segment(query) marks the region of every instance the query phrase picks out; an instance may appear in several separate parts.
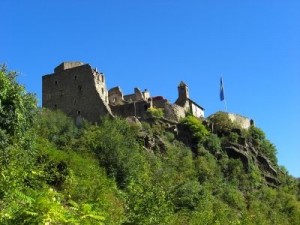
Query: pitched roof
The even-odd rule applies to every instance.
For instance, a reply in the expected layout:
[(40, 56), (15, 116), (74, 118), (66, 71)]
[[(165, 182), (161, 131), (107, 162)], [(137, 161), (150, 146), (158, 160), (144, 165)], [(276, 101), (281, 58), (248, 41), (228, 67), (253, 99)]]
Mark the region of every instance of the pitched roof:
[(206, 110), (194, 101), (190, 99), (187, 100), (191, 102), (192, 102), (192, 103), (203, 110)]
[(179, 85), (179, 87), (186, 86), (187, 86), (182, 80)]
[(205, 109), (194, 101), (189, 98), (187, 99), (182, 99), (178, 98), (175, 103), (175, 104), (180, 106), (183, 107), (184, 107), (184, 106), (188, 100), (188, 102), (190, 102), (198, 107), (203, 110), (205, 110)]

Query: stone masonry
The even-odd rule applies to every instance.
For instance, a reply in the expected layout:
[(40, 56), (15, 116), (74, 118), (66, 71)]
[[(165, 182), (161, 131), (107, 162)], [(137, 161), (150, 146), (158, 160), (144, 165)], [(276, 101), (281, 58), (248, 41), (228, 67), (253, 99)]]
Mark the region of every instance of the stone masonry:
[(185, 116), (187, 112), (197, 117), (204, 117), (204, 109), (189, 98), (188, 86), (182, 81), (178, 87), (178, 98), (174, 104), (171, 103), (166, 99), (161, 96), (151, 97), (148, 90), (142, 91), (136, 87), (133, 94), (124, 95), (120, 87), (114, 87), (107, 91), (104, 74), (91, 67), (89, 64), (85, 64), (81, 62), (63, 62), (54, 69), (54, 73), (43, 76), (43, 95), (42, 97), (43, 107), (54, 109), (58, 109), (75, 119), (78, 124), (84, 118), (93, 123), (99, 121), (100, 117), (105, 115), (126, 117), (133, 116), (143, 118), (146, 114), (148, 108), (154, 107), (163, 109), (165, 118), (174, 121), (178, 121)]
[(43, 76), (43, 91), (42, 97), (43, 107), (51, 109), (59, 109), (76, 120), (79, 124), (82, 117), (92, 122), (96, 122), (99, 121), (100, 117), (104, 115), (113, 115), (109, 106), (108, 96), (108, 92), (106, 88), (104, 75), (91, 67), (90, 65), (79, 62), (64, 62), (54, 69), (54, 73)]

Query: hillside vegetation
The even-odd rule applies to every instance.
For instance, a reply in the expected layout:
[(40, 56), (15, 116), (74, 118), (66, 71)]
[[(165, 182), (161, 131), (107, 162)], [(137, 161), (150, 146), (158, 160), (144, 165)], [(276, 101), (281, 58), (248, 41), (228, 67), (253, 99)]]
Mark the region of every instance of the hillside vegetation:
[(2, 66), (0, 71), (0, 224), (96, 224), (153, 225), (162, 224), (179, 225), (192, 224), (196, 225), (207, 224), (278, 224), (283, 225), (300, 224), (300, 188), (299, 181), (288, 174), (286, 170), (277, 164), (276, 148), (266, 137), (263, 131), (255, 127), (245, 130), (239, 128), (237, 124), (233, 124), (222, 112), (204, 121), (188, 116), (175, 126), (154, 115), (149, 121), (131, 122), (118, 118), (102, 118), (97, 126), (84, 122), (81, 127), (76, 127), (73, 121), (61, 112), (37, 108), (35, 96), (27, 93), (15, 80), (15, 73), (8, 71)]

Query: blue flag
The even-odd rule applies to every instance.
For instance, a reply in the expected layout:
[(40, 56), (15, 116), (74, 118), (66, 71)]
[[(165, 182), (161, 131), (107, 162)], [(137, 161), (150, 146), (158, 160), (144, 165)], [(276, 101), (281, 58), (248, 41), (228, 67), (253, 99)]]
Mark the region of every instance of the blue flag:
[(221, 76), (220, 83), (220, 101), (223, 101), (225, 99), (224, 92), (223, 80)]

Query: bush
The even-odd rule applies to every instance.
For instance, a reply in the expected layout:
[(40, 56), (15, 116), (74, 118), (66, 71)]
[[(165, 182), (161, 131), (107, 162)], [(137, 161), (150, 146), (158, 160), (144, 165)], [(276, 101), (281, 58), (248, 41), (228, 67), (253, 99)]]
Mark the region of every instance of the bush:
[(129, 125), (125, 120), (117, 118), (116, 119), (112, 119), (105, 117), (98, 126), (91, 126), (85, 131), (81, 141), (87, 149), (89, 149), (95, 153), (99, 161), (100, 165), (104, 167), (109, 175), (115, 178), (120, 187), (124, 188), (130, 180), (131, 177), (140, 178), (145, 171), (144, 165), (145, 161), (144, 155), (140, 153), (141, 147), (137, 140), (137, 128)]
[(42, 137), (46, 139), (55, 144), (59, 148), (70, 147), (79, 135), (79, 130), (76, 126), (74, 120), (68, 117), (62, 112), (58, 110), (53, 111), (45, 108), (43, 108), (38, 115), (38, 119), (35, 128), (38, 134)]
[(248, 135), (248, 139), (254, 143), (260, 152), (273, 162), (275, 165), (277, 162), (277, 158), (276, 156), (277, 152), (276, 148), (266, 137), (265, 133), (259, 128), (252, 126), (249, 128)]
[(217, 112), (208, 118), (208, 120), (212, 125), (213, 129), (213, 133), (219, 134), (217, 135), (220, 136), (221, 136), (229, 134), (233, 127), (233, 123), (232, 122), (228, 116), (227, 113), (221, 112)]
[(190, 180), (189, 181), (182, 183), (178, 185), (174, 188), (174, 193), (172, 193), (173, 199), (173, 203), (175, 207), (175, 211), (186, 209), (189, 210), (194, 210), (197, 206), (199, 202), (200, 198), (200, 185), (198, 181), (194, 181)]
[(4, 65), (0, 66), (0, 130), (2, 130), (8, 134), (14, 136), (15, 139), (17, 137), (22, 138), (23, 132), (31, 127), (35, 117), (36, 103), (35, 97), (31, 94), (26, 93), (24, 87), (18, 84), (15, 79), (17, 73), (8, 71)]
[(259, 128), (252, 126), (251, 126), (248, 131), (248, 135), (250, 139), (255, 141), (257, 143), (266, 139), (266, 136), (264, 132)]
[(202, 143), (205, 141), (209, 133), (205, 126), (203, 125), (199, 119), (193, 116), (187, 116), (180, 121), (180, 124), (187, 128), (191, 134), (192, 136), (193, 141), (197, 143), (197, 144)]
[(149, 108), (148, 107), (147, 112), (149, 112), (152, 117), (161, 118), (164, 116), (164, 112), (163, 109), (159, 108), (151, 107), (153, 108)]
[(214, 134), (209, 134), (205, 141), (204, 146), (209, 152), (215, 155), (218, 153), (220, 153), (222, 149), (221, 146), (221, 141), (219, 137), (218, 139), (218, 136)]

